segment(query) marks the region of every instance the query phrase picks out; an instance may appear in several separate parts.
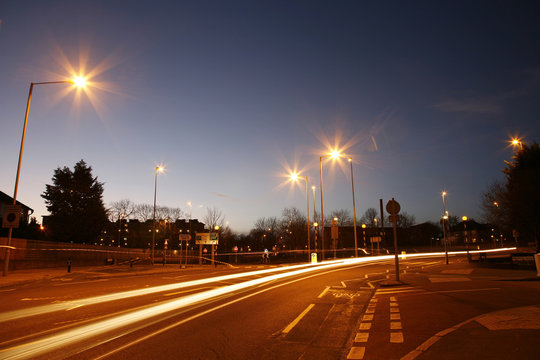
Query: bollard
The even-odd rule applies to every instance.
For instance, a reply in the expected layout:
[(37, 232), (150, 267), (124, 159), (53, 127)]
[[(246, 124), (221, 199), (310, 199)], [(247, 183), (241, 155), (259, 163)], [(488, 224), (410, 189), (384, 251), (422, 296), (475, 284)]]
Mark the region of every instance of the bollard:
[(67, 263), (67, 272), (70, 273), (71, 271), (71, 265), (72, 263), (71, 258), (68, 258)]

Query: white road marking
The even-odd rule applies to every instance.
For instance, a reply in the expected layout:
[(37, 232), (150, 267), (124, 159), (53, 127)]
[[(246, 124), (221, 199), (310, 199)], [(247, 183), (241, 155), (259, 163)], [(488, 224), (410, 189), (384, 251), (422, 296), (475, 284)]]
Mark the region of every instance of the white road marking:
[(429, 281), (430, 281), (433, 283), (452, 282), (457, 282), (472, 281), (470, 278), (466, 277), (428, 277)]
[(347, 359), (350, 360), (359, 360), (363, 359), (365, 352), (365, 347), (351, 347), (351, 348), (347, 356)]
[(303, 312), (286, 327), (282, 332), (284, 334), (285, 334), (289, 333), (308, 312), (313, 308), (315, 304), (310, 304)]
[(374, 316), (372, 315), (364, 315), (362, 319), (362, 321), (372, 321)]
[(398, 313), (396, 314), (390, 314), (390, 320), (400, 320), (400, 314)]
[(394, 332), (390, 333), (390, 342), (393, 343), (402, 343), (404, 342), (403, 333), (401, 332)]
[(369, 337), (369, 333), (367, 332), (360, 332), (362, 333), (357, 333), (355, 337), (354, 342), (367, 342)]
[(366, 323), (362, 322), (359, 327), (359, 330), (370, 330), (371, 327), (371, 323), (367, 322)]
[(325, 297), (324, 296), (328, 291), (331, 288), (328, 286), (321, 292), (322, 293), (318, 295), (318, 299), (319, 298)]
[(402, 325), (401, 322), (390, 322), (390, 329), (393, 330), (400, 330), (402, 329)]
[(74, 285), (91, 283), (107, 281), (111, 280), (109, 279), (95, 279), (97, 280), (85, 281), (77, 282), (61, 283), (57, 284), (53, 284), (53, 286), (57, 286)]

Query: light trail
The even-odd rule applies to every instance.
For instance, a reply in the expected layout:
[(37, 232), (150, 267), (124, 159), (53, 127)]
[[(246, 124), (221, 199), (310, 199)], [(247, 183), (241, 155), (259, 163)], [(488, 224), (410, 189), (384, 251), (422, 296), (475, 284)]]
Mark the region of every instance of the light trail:
[(60, 333), (55, 335), (47, 336), (37, 340), (0, 351), (0, 359), (26, 359), (38, 356), (72, 344), (78, 342), (130, 325), (176, 310), (225, 295), (280, 279), (305, 274), (310, 272), (342, 266), (347, 263), (352, 264), (356, 262), (350, 261), (334, 261), (315, 267), (309, 267), (292, 271), (282, 274), (275, 274), (260, 278), (250, 280), (240, 283), (206, 291), (199, 293), (168, 301), (150, 307), (114, 317), (91, 324), (80, 326)]
[[(329, 261), (314, 265), (309, 264), (297, 265), (280, 269), (271, 269), (219, 276), (214, 278), (197, 280), (180, 283), (89, 298), (57, 304), (36, 307), (29, 309), (0, 314), (0, 319), (6, 321), (4, 315), (8, 314), (10, 319), (39, 314), (37, 308), (49, 312), (96, 303), (96, 299), (100, 302), (116, 300), (130, 296), (145, 295), (185, 287), (230, 279), (263, 274), (271, 272), (288, 271), (213, 289), (171, 300), (162, 303), (90, 324), (76, 327), (65, 331), (23, 344), (6, 349), (0, 350), (0, 359), (26, 359), (41, 355), (75, 343), (80, 342), (131, 325), (180, 309), (217, 299), (226, 295), (231, 295), (239, 291), (266, 284), (277, 280), (341, 266), (373, 263), (393, 259), (393, 254), (375, 257), (365, 258), (357, 258)], [(410, 258), (445, 256), (441, 253), (405, 254)], [(513, 250), (515, 248), (507, 248), (484, 251), (475, 251), (475, 253)], [(451, 254), (462, 254), (467, 252), (455, 252)]]
[[(274, 272), (287, 271), (292, 269), (309, 268), (317, 269), (325, 264), (349, 264), (384, 261), (393, 259), (393, 255), (378, 256), (357, 258), (343, 259), (323, 262), (316, 264), (304, 264), (296, 265), (280, 268), (275, 268), (218, 276), (210, 278), (189, 281), (151, 287), (142, 289), (132, 290), (104, 295), (51, 304), (32, 307), (8, 312), (0, 313), (0, 323), (21, 318), (70, 309), (76, 307), (91, 305), (133, 297), (154, 294), (160, 292), (175, 290), (195, 286), (203, 285), (215, 282), (265, 274)], [(399, 257), (430, 257), (445, 256), (444, 252), (434, 253), (399, 254)], [(516, 248), (503, 248), (499, 249), (481, 250), (470, 251), (469, 253), (477, 253), (496, 252), (514, 250)], [(457, 255), (466, 254), (466, 250), (457, 252), (449, 252), (449, 255)]]

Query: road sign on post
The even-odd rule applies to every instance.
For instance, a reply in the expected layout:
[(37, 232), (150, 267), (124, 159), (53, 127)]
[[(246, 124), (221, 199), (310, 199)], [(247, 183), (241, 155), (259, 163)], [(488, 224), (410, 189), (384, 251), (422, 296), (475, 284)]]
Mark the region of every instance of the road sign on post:
[(10, 206), (5, 206), (4, 211), (4, 215), (2, 225), (3, 228), (19, 228), (21, 209), (22, 209), (21, 205), (8, 205)]
[(394, 241), (395, 263), (396, 281), (399, 281), (399, 260), (398, 256), (397, 237), (397, 222), (399, 218), (398, 214), (400, 210), (400, 204), (392, 198), (393, 199), (387, 202), (386, 209), (391, 215), (389, 220), (393, 222)]

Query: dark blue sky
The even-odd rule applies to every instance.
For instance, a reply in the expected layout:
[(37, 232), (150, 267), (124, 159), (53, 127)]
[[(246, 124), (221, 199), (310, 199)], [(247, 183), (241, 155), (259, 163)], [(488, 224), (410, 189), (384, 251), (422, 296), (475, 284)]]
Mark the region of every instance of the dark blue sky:
[[(305, 195), (300, 187), (281, 186), (287, 167), (296, 168), (319, 185), (318, 158), (334, 145), (353, 157), (358, 218), (369, 207), (378, 207), (378, 199), (395, 197), (418, 221), (437, 220), (442, 211), (440, 192), (446, 188), (449, 213), (480, 219), (479, 196), (493, 180), (502, 178), (501, 169), (513, 153), (506, 142), (511, 135), (523, 136), (526, 142), (540, 139), (540, 48), (539, 5), (534, 1), (455, 1), (451, 2), (379, 1), (51, 1), (31, 2), (9, 1), (0, 3), (0, 51), (1, 191), (12, 194), (25, 104), (30, 82), (61, 80), (70, 76), (70, 69), (91, 74), (91, 94), (79, 93), (63, 85), (38, 86), (34, 92), (18, 199), (35, 209), (38, 216), (46, 213), (41, 195), (57, 166), (72, 166), (83, 157), (105, 185), (106, 203), (126, 198), (138, 203), (152, 203), (155, 164), (164, 163), (168, 171), (158, 179), (158, 204), (188, 209), (187, 201), (193, 201), (193, 216), (201, 218), (207, 206), (221, 209), (233, 230), (247, 232), (258, 217), (279, 215), (283, 207), (296, 206), (305, 211)], [(352, 209), (348, 167), (324, 164), (325, 213), (335, 209)]]

